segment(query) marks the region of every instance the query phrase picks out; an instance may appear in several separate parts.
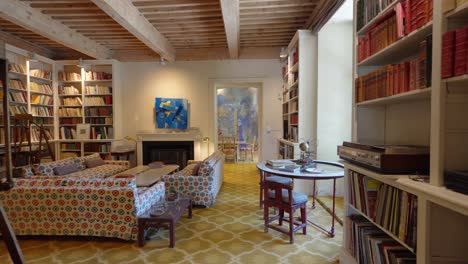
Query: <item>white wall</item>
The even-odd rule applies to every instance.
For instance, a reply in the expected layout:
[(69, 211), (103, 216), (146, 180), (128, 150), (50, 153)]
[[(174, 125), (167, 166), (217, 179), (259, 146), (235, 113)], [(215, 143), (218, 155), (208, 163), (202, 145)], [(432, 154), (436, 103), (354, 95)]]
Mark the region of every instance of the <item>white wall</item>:
[[(317, 130), (318, 138), (317, 147), (318, 159), (330, 161), (338, 161), (337, 150), (337, 146), (351, 139), (352, 101), (352, 84), (353, 80), (352, 75), (352, 16), (353, 12), (352, 7), (352, 1), (348, 0), (343, 5), (318, 34), (318, 125)], [(318, 189), (319, 195), (331, 195), (332, 191), (332, 185), (331, 181), (319, 182)], [(343, 195), (343, 183), (341, 179), (337, 186), (338, 195)]]
[(188, 61), (169, 63), (164, 67), (155, 62), (130, 62), (121, 64), (121, 73), (123, 85), (123, 136), (134, 136), (138, 131), (155, 129), (155, 124), (153, 111), (155, 97), (186, 98), (189, 102), (189, 126), (194, 127), (200, 127), (203, 137), (207, 136), (211, 138), (210, 148), (212, 152), (215, 147), (213, 143), (215, 126), (214, 121), (214, 84), (218, 82), (233, 81), (238, 80), (244, 82), (248, 81), (263, 82), (263, 86), (260, 99), (263, 106), (261, 117), (261, 130), (259, 131), (263, 136), (260, 153), (261, 159), (269, 159), (276, 158), (278, 132), (267, 133), (267, 128), (281, 130), (281, 103), (277, 98), (282, 85), (280, 60), (228, 60), (226, 61)]

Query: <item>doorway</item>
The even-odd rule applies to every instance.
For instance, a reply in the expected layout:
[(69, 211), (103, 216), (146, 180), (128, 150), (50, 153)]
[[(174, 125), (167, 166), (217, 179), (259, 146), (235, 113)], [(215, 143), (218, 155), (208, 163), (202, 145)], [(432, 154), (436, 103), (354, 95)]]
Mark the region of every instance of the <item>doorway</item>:
[(259, 138), (259, 114), (260, 110), (259, 103), (259, 96), (261, 83), (251, 84), (221, 84), (216, 86), (216, 140), (219, 149), (225, 153), (227, 162), (258, 162)]

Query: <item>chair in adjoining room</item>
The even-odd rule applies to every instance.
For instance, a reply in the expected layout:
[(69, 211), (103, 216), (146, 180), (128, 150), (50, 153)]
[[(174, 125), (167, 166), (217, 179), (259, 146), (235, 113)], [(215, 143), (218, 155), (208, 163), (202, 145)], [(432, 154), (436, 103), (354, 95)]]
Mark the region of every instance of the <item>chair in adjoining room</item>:
[(237, 151), (236, 137), (234, 136), (223, 136), (221, 139), (222, 147), (222, 151), (225, 155), (225, 159), (228, 160), (233, 160), (234, 163), (236, 163), (238, 154)]
[[(256, 137), (254, 137), (252, 141), (253, 142), (242, 144), (240, 146), (240, 155), (241, 159), (246, 160), (247, 160), (247, 155), (250, 154), (250, 160), (253, 161), (254, 159), (254, 153), (257, 149), (257, 144)], [(242, 157), (243, 155), (243, 159)]]
[[(264, 198), (263, 196), (264, 216), (264, 232), (267, 234), (270, 228), (285, 234), (289, 235), (291, 244), (294, 243), (294, 235), (298, 230), (302, 229), (303, 234), (307, 235), (307, 216), (306, 211), (307, 195), (293, 191), (293, 184), (289, 182), (279, 180), (275, 177), (266, 177), (266, 178), (263, 184), (263, 190)], [(288, 230), (269, 223), (277, 220), (279, 221), (279, 226), (282, 226), (283, 221), (289, 222), (289, 228)], [(294, 215), (295, 211), (300, 208), (300, 221), (294, 221)], [(275, 208), (275, 215), (271, 217), (270, 216), (269, 208)], [(285, 219), (284, 212), (288, 213), (289, 217)]]

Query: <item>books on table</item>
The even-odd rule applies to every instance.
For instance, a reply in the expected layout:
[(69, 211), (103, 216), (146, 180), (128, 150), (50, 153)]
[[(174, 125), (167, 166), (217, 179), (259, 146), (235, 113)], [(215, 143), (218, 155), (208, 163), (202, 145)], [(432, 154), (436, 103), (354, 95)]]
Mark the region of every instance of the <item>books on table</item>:
[(295, 164), (292, 160), (280, 159), (278, 160), (268, 160), (266, 161), (267, 165), (269, 165), (273, 167), (280, 167), (284, 166), (295, 165)]

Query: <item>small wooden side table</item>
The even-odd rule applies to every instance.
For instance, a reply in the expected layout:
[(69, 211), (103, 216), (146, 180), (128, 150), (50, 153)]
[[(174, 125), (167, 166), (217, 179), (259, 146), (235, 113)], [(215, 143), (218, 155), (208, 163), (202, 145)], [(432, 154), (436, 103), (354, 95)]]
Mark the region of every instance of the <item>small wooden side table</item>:
[(186, 209), (188, 209), (188, 218), (192, 218), (192, 201), (190, 197), (180, 197), (177, 201), (171, 202), (167, 202), (167, 206), (164, 210), (164, 213), (160, 215), (152, 215), (158, 208), (154, 207), (145, 214), (138, 217), (138, 246), (143, 247), (145, 242), (145, 233), (146, 229), (151, 227), (156, 228), (168, 228), (170, 237), (169, 246), (172, 249), (175, 245), (175, 225)]

